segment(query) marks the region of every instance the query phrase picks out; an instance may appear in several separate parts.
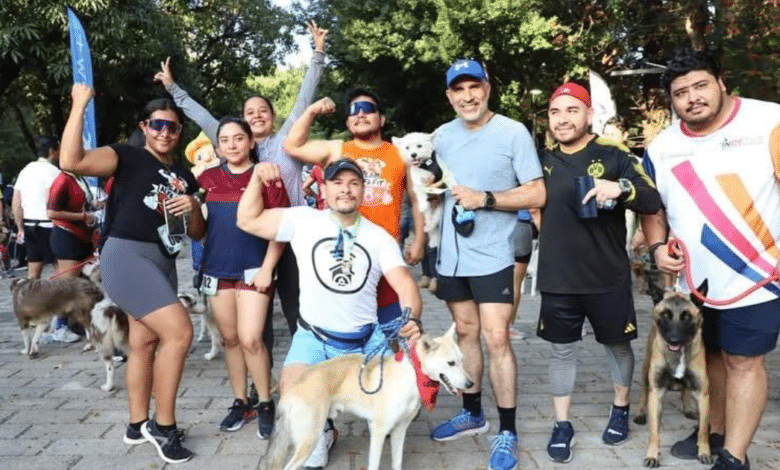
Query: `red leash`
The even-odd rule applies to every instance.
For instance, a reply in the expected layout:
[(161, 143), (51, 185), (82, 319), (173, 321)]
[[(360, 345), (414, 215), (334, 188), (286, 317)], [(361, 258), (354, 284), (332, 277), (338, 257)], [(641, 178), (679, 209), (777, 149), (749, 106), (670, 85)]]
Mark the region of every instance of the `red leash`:
[(761, 288), (772, 282), (780, 280), (780, 274), (776, 271), (769, 276), (740, 294), (731, 298), (719, 300), (706, 297), (699, 292), (693, 284), (689, 252), (683, 241), (679, 239), (673, 239), (668, 244), (668, 254), (673, 257), (678, 257), (677, 249), (682, 253), (686, 261), (684, 270), (687, 285), (692, 295), (701, 301), (716, 306), (724, 306), (732, 304), (741, 300)]
[(48, 278), (49, 280), (53, 280), (66, 274), (75, 271), (79, 269), (85, 265), (97, 259), (97, 255), (93, 255), (88, 258), (82, 262), (70, 268), (59, 273), (53, 275)]

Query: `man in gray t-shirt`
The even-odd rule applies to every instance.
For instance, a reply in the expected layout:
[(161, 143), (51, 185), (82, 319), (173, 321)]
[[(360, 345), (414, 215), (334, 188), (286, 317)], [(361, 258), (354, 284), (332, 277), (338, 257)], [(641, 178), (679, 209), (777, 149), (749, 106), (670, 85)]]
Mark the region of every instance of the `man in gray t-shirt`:
[(515, 422), (516, 396), (516, 363), (508, 336), (513, 298), (513, 267), (514, 257), (512, 235), (517, 210), (544, 206), (546, 194), (540, 165), (531, 136), (522, 124), (488, 110), (490, 85), (483, 67), (474, 60), (459, 60), (452, 64), (446, 75), (447, 97), (459, 117), (435, 130), (435, 149), (437, 157), (452, 175), (455, 184), (445, 195), (442, 233), (437, 264), (438, 274), (437, 296), (446, 302), (456, 323), (465, 366), (477, 385), (463, 395), (464, 408), (458, 415), (436, 427), (431, 436), (433, 440), (444, 441), (487, 431), (488, 426), (481, 408), (482, 358), (480, 332), (484, 328), (490, 363), (489, 373), (498, 409), (499, 431), (491, 451), (489, 469), (500, 470), (514, 468), (517, 463), (517, 436)]

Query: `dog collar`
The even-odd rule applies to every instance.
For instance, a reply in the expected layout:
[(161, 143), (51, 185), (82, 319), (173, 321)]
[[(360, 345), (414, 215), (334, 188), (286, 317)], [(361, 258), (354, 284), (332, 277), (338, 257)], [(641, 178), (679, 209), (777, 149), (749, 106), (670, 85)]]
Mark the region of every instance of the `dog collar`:
[[(440, 384), (423, 373), (421, 369), (421, 364), (414, 347), (409, 347), (410, 358), (415, 371), (417, 388), (422, 402), (425, 407), (428, 411), (432, 411), (435, 407), (438, 393), (440, 388)], [(403, 359), (404, 353), (402, 349), (395, 354), (395, 360), (399, 362)]]

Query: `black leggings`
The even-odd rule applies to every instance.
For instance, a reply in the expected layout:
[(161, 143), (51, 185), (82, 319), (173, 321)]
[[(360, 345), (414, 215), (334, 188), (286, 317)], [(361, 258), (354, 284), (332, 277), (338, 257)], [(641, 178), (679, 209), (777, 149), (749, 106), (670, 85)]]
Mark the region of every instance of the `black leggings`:
[[(283, 313), (287, 322), (291, 337), (296, 332), (299, 316), (299, 298), (300, 294), (299, 283), (299, 276), (296, 257), (288, 244), (285, 248), (276, 268), (276, 288), (280, 301)], [(263, 340), (270, 352), (272, 350), (274, 342), (273, 321), (272, 317), (274, 304), (273, 299), (269, 303), (264, 330)], [(271, 355), (271, 361), (273, 366), (273, 355)]]

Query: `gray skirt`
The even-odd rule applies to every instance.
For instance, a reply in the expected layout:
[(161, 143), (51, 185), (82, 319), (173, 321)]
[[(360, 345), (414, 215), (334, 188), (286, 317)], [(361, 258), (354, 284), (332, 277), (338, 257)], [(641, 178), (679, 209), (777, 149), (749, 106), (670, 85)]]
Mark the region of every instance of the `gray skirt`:
[(164, 256), (158, 243), (144, 242), (110, 237), (106, 240), (100, 255), (100, 266), (103, 285), (108, 296), (123, 310), (137, 319), (163, 307), (179, 302), (177, 295), (178, 282), (175, 259)]

